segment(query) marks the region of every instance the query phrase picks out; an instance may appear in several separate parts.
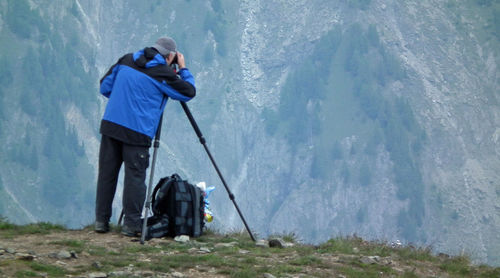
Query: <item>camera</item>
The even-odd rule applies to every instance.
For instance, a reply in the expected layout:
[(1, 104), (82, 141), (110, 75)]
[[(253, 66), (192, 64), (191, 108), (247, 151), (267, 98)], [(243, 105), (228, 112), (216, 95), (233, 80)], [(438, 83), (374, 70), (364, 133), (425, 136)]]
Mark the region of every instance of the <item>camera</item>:
[(177, 52), (175, 52), (175, 55), (171, 63), (172, 64), (178, 64), (177, 56)]

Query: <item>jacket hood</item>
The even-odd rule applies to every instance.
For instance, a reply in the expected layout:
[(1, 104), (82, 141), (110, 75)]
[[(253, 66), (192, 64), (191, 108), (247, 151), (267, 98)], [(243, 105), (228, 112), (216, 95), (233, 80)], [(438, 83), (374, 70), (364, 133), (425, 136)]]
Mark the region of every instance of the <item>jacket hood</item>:
[(154, 67), (160, 65), (166, 65), (166, 62), (162, 55), (155, 49), (151, 47), (147, 47), (134, 53), (133, 56), (134, 63), (138, 66), (144, 68), (149, 68)]

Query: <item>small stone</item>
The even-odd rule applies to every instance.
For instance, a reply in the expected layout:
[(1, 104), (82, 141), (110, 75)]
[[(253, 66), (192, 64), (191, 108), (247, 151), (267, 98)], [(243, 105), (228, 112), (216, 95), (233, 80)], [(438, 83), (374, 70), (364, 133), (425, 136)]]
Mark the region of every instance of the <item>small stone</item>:
[(246, 254), (250, 253), (250, 251), (242, 249), (238, 251), (240, 254)]
[(438, 256), (439, 258), (444, 259), (448, 259), (451, 257), (447, 254), (443, 253), (439, 253)]
[(265, 240), (257, 240), (256, 245), (257, 247), (261, 247), (265, 248), (269, 247), (268, 242)]
[(90, 278), (104, 278), (108, 277), (106, 273), (100, 272), (92, 272), (94, 273), (89, 273), (87, 277)]
[(277, 278), (275, 276), (269, 273), (264, 273), (263, 276), (265, 278)]
[(181, 278), (185, 277), (185, 275), (179, 272), (172, 272), (171, 275), (172, 277)]
[(142, 271), (139, 273), (137, 273), (139, 277), (153, 277), (155, 273), (152, 271)]
[(283, 248), (285, 247), (285, 243), (281, 238), (277, 238), (275, 239), (271, 239), (269, 242), (269, 247), (274, 248)]
[(229, 243), (218, 243), (214, 245), (215, 248), (228, 247), (233, 247), (239, 244), (237, 243), (239, 242), (231, 242)]
[(91, 266), (97, 269), (98, 269), (102, 268), (102, 264), (98, 261), (96, 261), (92, 263)]
[(90, 257), (91, 256), (88, 252), (84, 251), (83, 250), (80, 254), (85, 257)]
[(65, 250), (61, 250), (58, 254), (57, 252), (57, 258), (62, 259), (71, 259), (72, 257), (71, 253)]
[(380, 258), (381, 257), (375, 256), (365, 256), (360, 258), (360, 262), (364, 264), (376, 264)]
[(196, 246), (206, 246), (210, 244), (206, 242), (201, 242), (193, 239), (192, 241), (191, 239), (192, 244)]
[(378, 256), (370, 256), (368, 257), (376, 261), (377, 262), (379, 262), (381, 258)]
[(295, 246), (295, 244), (293, 243), (288, 242), (284, 242), (284, 245), (282, 245), (286, 248), (289, 248)]
[(109, 273), (108, 272), (108, 277), (128, 277), (132, 275), (132, 273), (127, 271), (113, 271)]
[(7, 252), (3, 249), (0, 249), (0, 256), (4, 254), (5, 253)]
[(68, 264), (62, 261), (58, 261), (60, 260), (56, 261), (56, 264), (63, 266), (66, 266)]
[(392, 265), (394, 264), (394, 260), (393, 262), (390, 258), (381, 258), (379, 262), (380, 264), (385, 265)]
[(173, 239), (177, 242), (185, 243), (190, 241), (188, 240), (190, 239), (189, 236), (185, 235), (179, 235), (181, 236), (177, 236)]
[(4, 250), (6, 251), (6, 252), (10, 254), (15, 254), (16, 253), (15, 249), (11, 248), (8, 248)]
[(16, 259), (21, 260), (29, 261), (33, 261), (35, 258), (35, 256), (30, 254), (24, 253), (16, 253)]
[(366, 264), (370, 264), (374, 263), (372, 260), (367, 257), (361, 257), (360, 260), (361, 263)]
[(403, 273), (406, 271), (404, 269), (396, 267), (392, 267), (392, 271), (393, 270), (399, 273)]
[(111, 271), (109, 274), (108, 272), (108, 277), (124, 276), (125, 276), (125, 271), (120, 270), (118, 271)]
[(210, 249), (205, 247), (201, 247), (198, 251), (198, 253), (204, 254), (211, 253), (211, 250)]
[(356, 247), (354, 247), (353, 249), (353, 253), (357, 254), (361, 251)]

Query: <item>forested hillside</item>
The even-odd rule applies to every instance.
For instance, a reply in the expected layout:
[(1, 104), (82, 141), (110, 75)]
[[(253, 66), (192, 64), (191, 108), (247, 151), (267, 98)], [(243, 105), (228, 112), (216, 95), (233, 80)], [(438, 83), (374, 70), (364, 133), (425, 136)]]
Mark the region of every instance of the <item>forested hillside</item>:
[[(13, 214), (8, 216), (19, 221), (32, 221), (42, 216), (52, 221), (68, 223), (74, 225), (81, 222), (71, 214), (78, 213), (84, 219), (90, 220), (89, 204), (93, 203), (94, 193), (88, 185), (94, 182), (93, 168), (85, 154), (85, 142), (77, 137), (76, 127), (69, 124), (66, 120), (76, 105), (84, 117), (91, 118), (96, 111), (97, 98), (91, 93), (96, 91), (95, 48), (89, 44), (79, 35), (84, 29), (78, 27), (79, 21), (77, 8), (75, 4), (67, 6), (64, 13), (58, 17), (38, 8), (33, 9), (28, 1), (1, 1), (3, 22), (0, 35), (1, 87), (1, 139), (2, 143), (1, 156), (3, 184), (10, 185), (2, 188), (1, 211)], [(75, 26), (72, 28), (64, 28), (64, 26)]]

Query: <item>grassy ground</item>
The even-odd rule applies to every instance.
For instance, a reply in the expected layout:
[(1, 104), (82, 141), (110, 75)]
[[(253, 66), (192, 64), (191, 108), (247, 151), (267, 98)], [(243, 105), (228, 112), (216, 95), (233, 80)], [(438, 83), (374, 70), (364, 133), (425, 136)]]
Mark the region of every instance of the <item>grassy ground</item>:
[(292, 246), (281, 248), (258, 247), (246, 234), (235, 234), (221, 235), (208, 231), (203, 236), (184, 243), (177, 242), (170, 238), (151, 240), (142, 246), (138, 241), (120, 235), (118, 227), (114, 227), (109, 234), (95, 234), (91, 227), (80, 230), (67, 230), (60, 226), (44, 223), (18, 226), (0, 220), (0, 277), (274, 277), (500, 277), (500, 268), (471, 265), (467, 257), (434, 256), (430, 250), (407, 247), (392, 248), (385, 244), (365, 241), (359, 238), (337, 238), (317, 246), (295, 243), (292, 236), (281, 237)]

